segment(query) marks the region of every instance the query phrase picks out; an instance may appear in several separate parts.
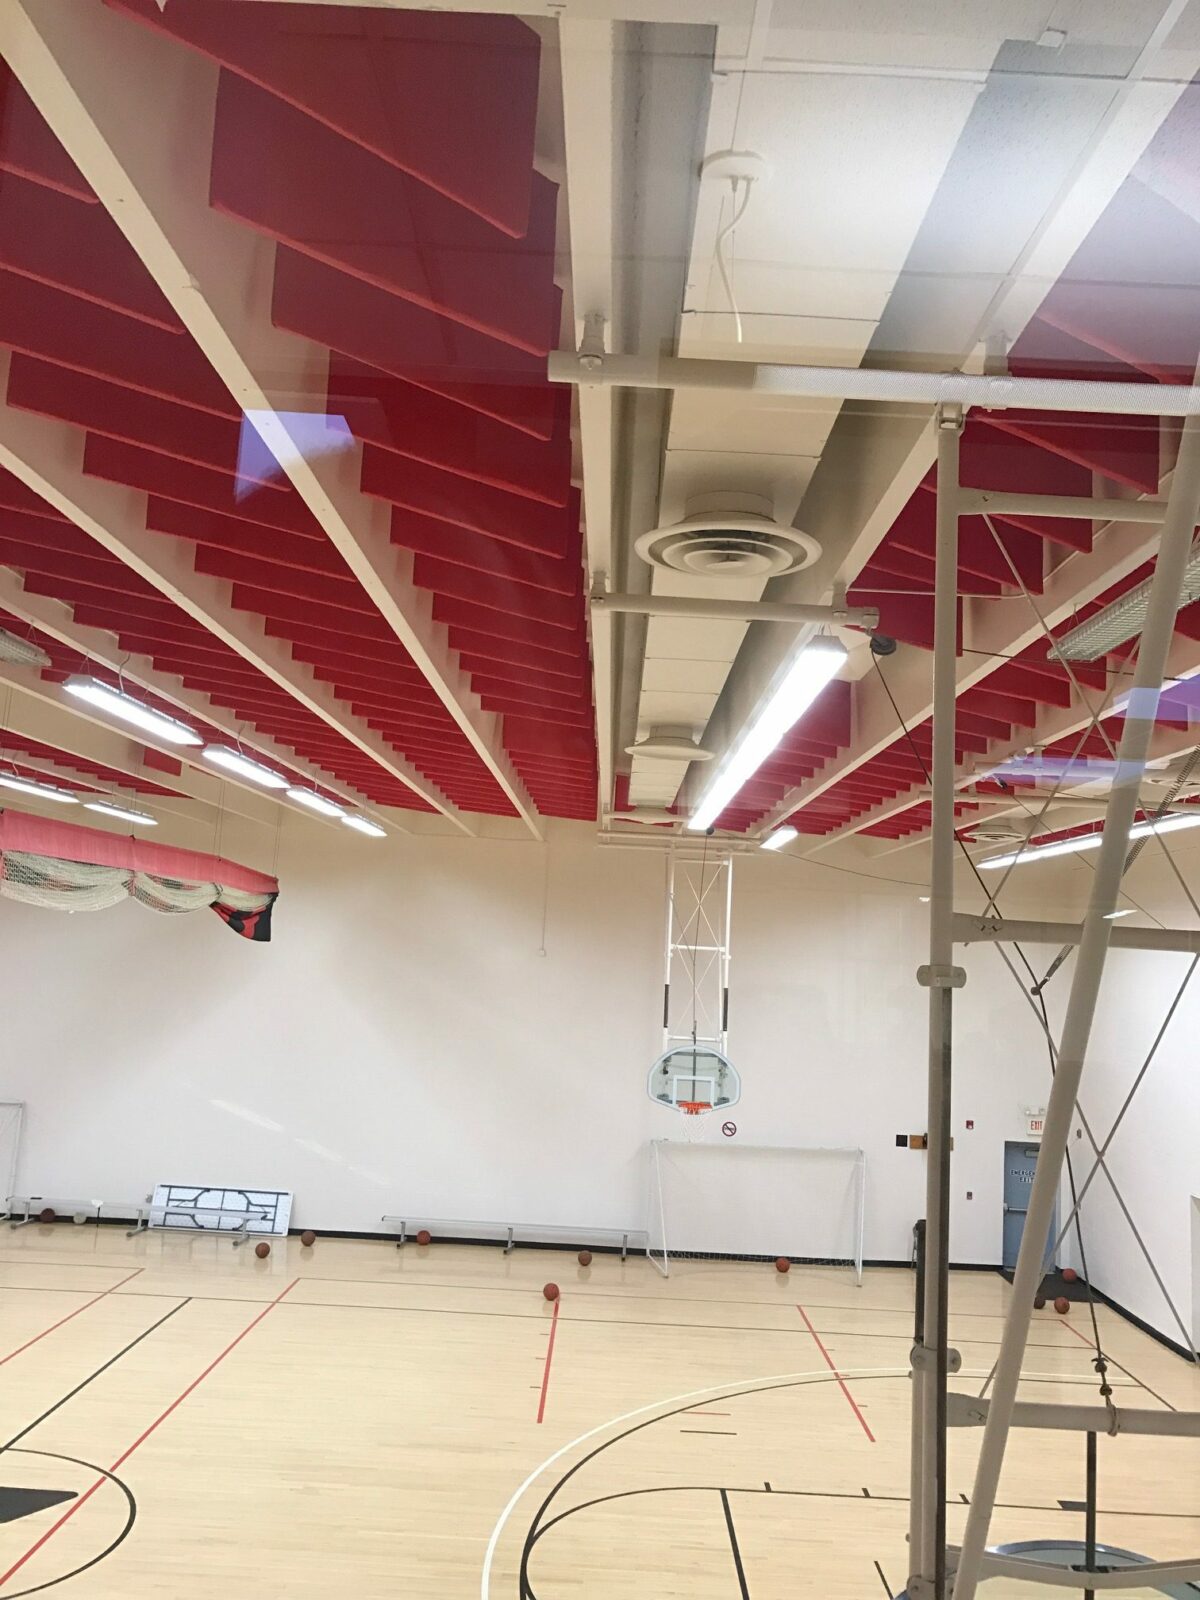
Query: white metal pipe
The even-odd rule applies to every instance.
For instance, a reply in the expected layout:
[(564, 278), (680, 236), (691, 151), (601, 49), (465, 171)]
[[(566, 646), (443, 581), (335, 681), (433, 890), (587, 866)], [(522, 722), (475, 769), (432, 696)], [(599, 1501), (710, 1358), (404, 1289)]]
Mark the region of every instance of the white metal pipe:
[(548, 355), (547, 377), (554, 382), (639, 388), (736, 391), (798, 398), (853, 399), (877, 402), (987, 408), (994, 410), (1015, 408), (1054, 412), (1089, 412), (1153, 417), (1200, 415), (1200, 389), (1190, 386), (897, 371), (868, 368), (840, 368), (712, 359), (586, 353), (559, 350)]
[[(1010, 942), (1051, 945), (1057, 947), (1080, 945), (1085, 924), (980, 917), (957, 912), (954, 917), (954, 940), (962, 944)], [(1115, 925), (1109, 937), (1110, 947), (1190, 954), (1200, 953), (1200, 930), (1144, 928)]]
[[(1111, 1414), (1105, 1407), (1035, 1402), (1017, 1402), (1013, 1409), (1012, 1426), (1035, 1429), (1081, 1432), (1133, 1434), (1155, 1436), (1200, 1437), (1200, 1412), (1168, 1411), (1117, 1407)], [(992, 1403), (988, 1398), (953, 1392), (949, 1397), (948, 1422), (953, 1427), (983, 1426)]]
[(879, 612), (877, 607), (859, 607), (783, 602), (749, 601), (716, 598), (624, 593), (594, 593), (589, 600), (593, 610), (653, 616), (677, 616), (751, 622), (781, 622), (796, 625), (820, 624), (850, 626), (871, 630), (878, 626)]
[(923, 1344), (930, 1357), (921, 1362), (915, 1375), (913, 1455), (921, 1458), (919, 1507), (914, 1508), (910, 1535), (914, 1577), (934, 1584), (935, 1600), (943, 1600), (945, 1585), (945, 1517), (949, 1168), (952, 1018), (952, 994), (956, 752), (955, 743), (958, 603), (958, 499), (961, 411), (938, 413), (934, 617), (930, 915), (929, 934), (929, 1035), (926, 1190), (926, 1259)]
[(1060, 1046), (996, 1370), (991, 1408), (984, 1432), (955, 1585), (954, 1600), (974, 1600), (1026, 1346), (1033, 1298), (1042, 1273), (1044, 1243), (1050, 1227), (1108, 948), (1115, 929), (1108, 916), (1116, 907), (1139, 790), (1153, 731), (1178, 604), (1200, 506), (1200, 419), (1189, 415), (1183, 427), (1133, 681), (1117, 757), (1118, 776), (1113, 783), (1074, 970)]
[(1178, 1585), (1195, 1582), (1200, 1576), (1200, 1559), (1141, 1563), (1086, 1573), (1081, 1567), (1066, 1567), (1034, 1561), (1020, 1556), (1007, 1556), (989, 1553), (983, 1560), (984, 1576), (1004, 1576), (1026, 1582), (1041, 1583), (1056, 1587), (1090, 1590), (1166, 1589), (1167, 1585)]
[(963, 490), (961, 498), (962, 514), (984, 514), (1093, 520), (1103, 522), (1125, 522), (1159, 524), (1163, 521), (1167, 502), (1163, 500), (1099, 498), (1027, 494), (994, 490)]

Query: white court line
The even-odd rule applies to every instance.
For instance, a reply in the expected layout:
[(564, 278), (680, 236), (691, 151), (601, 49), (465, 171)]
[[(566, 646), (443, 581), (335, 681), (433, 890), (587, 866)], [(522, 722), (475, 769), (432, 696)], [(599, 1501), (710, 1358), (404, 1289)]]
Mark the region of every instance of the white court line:
[[(791, 1383), (799, 1386), (806, 1383), (835, 1381), (835, 1376), (826, 1369), (796, 1373), (789, 1373), (748, 1380), (742, 1385), (732, 1385), (728, 1382), (654, 1402), (597, 1425), (562, 1446), (531, 1471), (515, 1491), (501, 1513), (492, 1531), (485, 1554), (481, 1577), (481, 1600), (491, 1600), (490, 1580), (496, 1549), (509, 1518), (527, 1491), (547, 1469), (576, 1447), (606, 1431), (647, 1413), (659, 1411), (668, 1412), (698, 1398), (736, 1398), (779, 1384)], [(878, 1378), (908, 1378), (912, 1374), (909, 1367), (876, 1369), (852, 1369), (841, 1372), (843, 1379)], [(1074, 1378), (1064, 1374), (1023, 1373), (1025, 1380), (1044, 1379), (1068, 1384), (1090, 1382), (1088, 1378)], [(981, 1371), (964, 1370), (955, 1376), (968, 1379), (986, 1375)]]

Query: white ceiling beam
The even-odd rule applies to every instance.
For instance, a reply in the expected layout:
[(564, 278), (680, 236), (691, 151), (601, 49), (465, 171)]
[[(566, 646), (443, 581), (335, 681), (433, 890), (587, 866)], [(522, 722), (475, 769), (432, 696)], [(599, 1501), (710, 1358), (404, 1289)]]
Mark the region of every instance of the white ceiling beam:
[[(756, 0), (570, 0), (570, 19), (606, 23), (618, 22), (680, 23), (752, 27)], [(468, 14), (544, 17), (558, 22), (564, 18), (564, 0), (450, 0), (437, 9)], [(404, 10), (430, 10), (429, 0), (321, 0), (325, 5)], [(265, 0), (280, 5), (312, 2), (308, 0)]]
[[(219, 71), (216, 63), (90, 0), (1, 0), (0, 50), (72, 159), (76, 162), (238, 404), (249, 414), (295, 488), (535, 838), (543, 836), (537, 811), (500, 739), (500, 717), (483, 709), (432, 611), (432, 598), (411, 582), (412, 556), (391, 544), (389, 508), (359, 490), (359, 449), (309, 459), (296, 410), (325, 404), (328, 350), (272, 326), (270, 311), (274, 245), (253, 231), (210, 208), (210, 144)], [(430, 800), (429, 785), (410, 768), (404, 780)], [(436, 807), (471, 832), (439, 793)]]
[[(131, 655), (121, 647), (116, 633), (78, 623), (68, 603), (26, 592), (20, 573), (0, 566), (0, 607), (123, 679), (126, 684), (142, 688), (177, 707), (181, 713), (199, 718), (244, 750), (289, 770), (352, 808), (370, 810), (373, 805), (366, 796), (257, 729), (249, 728), (226, 708), (215, 705), (207, 694), (186, 688), (179, 677), (159, 670), (148, 655)], [(186, 748), (174, 750), (179, 760), (189, 762)]]
[[(612, 23), (564, 16), (558, 28), (563, 108), (563, 131), (570, 240), (571, 282), (576, 346), (594, 341), (611, 346), (613, 321), (614, 107), (614, 44)], [(608, 389), (590, 387), (576, 390), (577, 426), (583, 478), (583, 501), (589, 586), (610, 587), (615, 570), (613, 530), (614, 392)], [(591, 607), (590, 620), (598, 761), (598, 813), (602, 824), (613, 803), (615, 708), (614, 624), (610, 613)]]
[[(146, 525), (147, 495), (82, 473), (85, 433), (75, 426), (32, 415), (0, 402), (0, 463), (88, 535), (320, 719), (433, 806), (466, 834), (475, 830), (445, 796), (344, 705), (310, 668), (293, 660), (287, 642), (267, 637), (263, 618), (232, 608), (229, 582), (195, 572), (190, 543), (147, 531)], [(0, 351), (0, 395), (6, 387), (9, 352)], [(288, 767), (301, 771), (294, 759), (287, 759)]]

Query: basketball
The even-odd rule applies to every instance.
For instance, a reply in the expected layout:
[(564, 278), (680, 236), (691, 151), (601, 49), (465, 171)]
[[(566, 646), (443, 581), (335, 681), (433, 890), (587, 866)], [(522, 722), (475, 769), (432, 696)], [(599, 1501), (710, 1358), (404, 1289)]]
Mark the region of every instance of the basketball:
[(423, 1229), (417, 1232), (416, 1239), (417, 1245), (428, 1246), (431, 1242), (431, 1235), (429, 1230)]
[(269, 1256), (271, 1247), (266, 1241), (260, 1241), (255, 1247), (255, 1255), (260, 1259), (264, 1259)]
[(73, 1221), (75, 1225), (84, 1225), (87, 1220), (87, 1214), (78, 1212), (73, 1215)]
[(53, 1224), (56, 1220), (56, 1214), (52, 1207), (45, 1207), (39, 1214), (39, 1221), (44, 1224)]
[(544, 1287), (542, 1292), (545, 1299), (550, 1302), (558, 1300), (560, 1292), (558, 1285), (553, 1283), (547, 1283)]
[(1064, 1282), (1069, 1283), (1075, 1283), (1078, 1279), (1078, 1274), (1075, 1269), (1068, 1267), (1063, 1269), (1061, 1276)]
[(780, 1274), (787, 1274), (790, 1270), (791, 1263), (789, 1259), (781, 1257), (774, 1262), (776, 1272)]
[(301, 1242), (304, 1247), (312, 1247), (316, 1241), (316, 1234), (311, 1230), (304, 1230), (301, 1235)]
[(1042, 1295), (1038, 1295), (1034, 1300), (1033, 1304), (1035, 1309), (1038, 1310), (1044, 1309), (1046, 1304), (1046, 1298)]
[(1065, 1315), (1070, 1309), (1070, 1301), (1064, 1296), (1058, 1296), (1054, 1302), (1054, 1310), (1061, 1315)]
[(578, 1253), (577, 1259), (580, 1265), (586, 1267), (592, 1263), (592, 1255), (590, 1251), (583, 1250)]

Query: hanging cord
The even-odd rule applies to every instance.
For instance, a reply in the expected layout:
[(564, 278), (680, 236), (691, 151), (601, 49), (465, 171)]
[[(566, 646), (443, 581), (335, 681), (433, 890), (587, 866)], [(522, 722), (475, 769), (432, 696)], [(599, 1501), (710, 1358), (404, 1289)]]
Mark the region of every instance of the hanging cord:
[[(734, 209), (731, 220), (718, 232), (715, 249), (716, 263), (734, 321), (736, 343), (741, 344), (743, 340), (743, 330), (741, 316), (736, 300), (733, 284), (733, 235), (745, 213), (751, 197), (754, 179), (750, 177), (734, 177), (730, 179)], [(739, 205), (738, 201), (738, 190), (740, 185), (744, 185), (745, 193)], [(727, 257), (726, 248), (727, 240), (729, 246)]]
[[(1071, 1152), (1068, 1147), (1065, 1153), (1072, 1199), (1075, 1206), (1074, 1226), (1093, 1331), (1095, 1354), (1093, 1364), (1099, 1379), (1099, 1391), (1109, 1411), (1110, 1425), (1114, 1423), (1115, 1413), (1111, 1398), (1112, 1390), (1107, 1378), (1108, 1364), (1103, 1350), (1093, 1296), (1088, 1274)], [(924, 776), (926, 784), (932, 787), (932, 778), (924, 759), (914, 740), (883, 673), (879, 657), (872, 655), (872, 661), (903, 734)], [(990, 905), (1000, 914), (995, 897), (991, 894), (965, 844), (955, 828), (954, 839)], [(1036, 987), (1037, 979), (1020, 945), (1014, 942), (1013, 948)], [(1046, 1036), (1050, 1040), (1049, 1024), (1041, 994), (1037, 992), (1036, 999), (1041, 1008)], [(1052, 1078), (1057, 1069), (1051, 1045), (1050, 1062)]]

